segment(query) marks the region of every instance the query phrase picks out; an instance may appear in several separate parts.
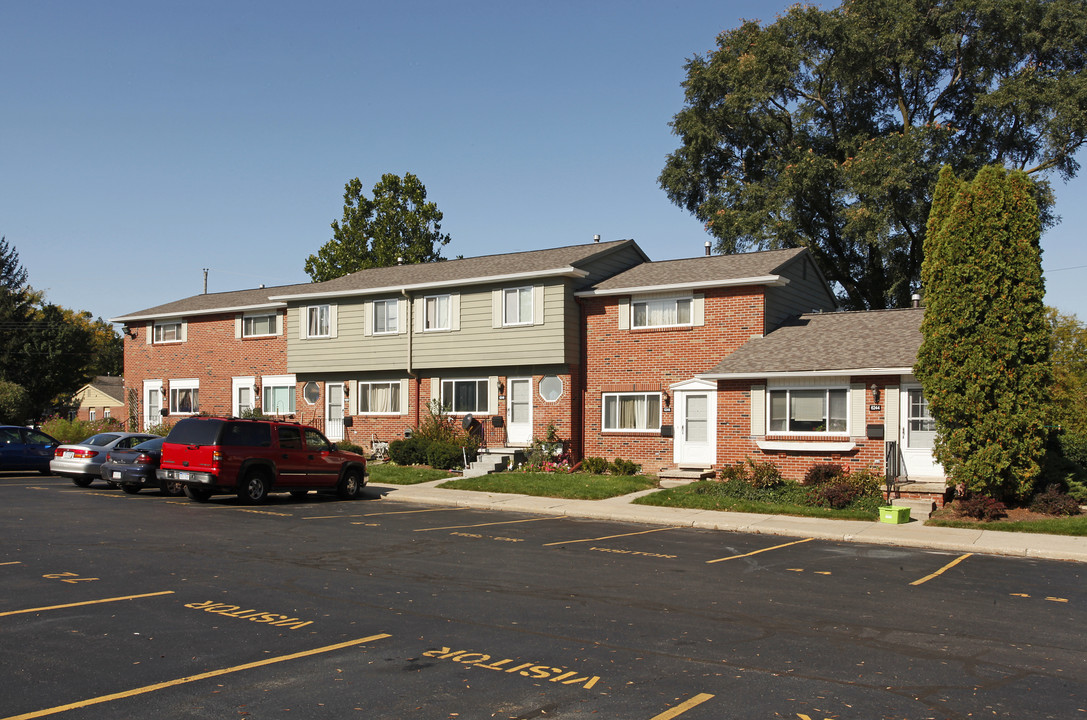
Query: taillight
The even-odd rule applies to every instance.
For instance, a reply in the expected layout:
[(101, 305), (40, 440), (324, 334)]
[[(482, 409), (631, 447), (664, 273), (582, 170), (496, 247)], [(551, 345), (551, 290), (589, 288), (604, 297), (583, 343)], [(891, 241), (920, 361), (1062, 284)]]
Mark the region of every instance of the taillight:
[(55, 457), (62, 457), (64, 452), (61, 448), (58, 447), (55, 451), (54, 454)]
[(98, 455), (98, 451), (80, 449), (74, 451), (73, 457), (81, 459), (85, 459), (92, 458)]
[(218, 450), (214, 450), (212, 453), (212, 462), (217, 463), (221, 462), (223, 458), (222, 451)]
[[(151, 458), (148, 454), (141, 453), (136, 459), (136, 463), (142, 463), (146, 464), (151, 462)], [(107, 461), (109, 457), (107, 454)]]
[(107, 453), (105, 460), (108, 462), (112, 461), (112, 458), (110, 453)]

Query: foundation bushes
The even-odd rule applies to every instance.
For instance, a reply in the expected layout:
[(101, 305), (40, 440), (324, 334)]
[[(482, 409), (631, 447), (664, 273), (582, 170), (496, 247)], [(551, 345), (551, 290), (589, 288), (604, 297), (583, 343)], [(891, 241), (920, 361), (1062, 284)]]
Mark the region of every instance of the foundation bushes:
[(1079, 502), (1067, 493), (1066, 494), (1058, 484), (1052, 484), (1045, 491), (1034, 496), (1029, 506), (1031, 511), (1048, 515), (1065, 516), (1072, 516), (1080, 514)]

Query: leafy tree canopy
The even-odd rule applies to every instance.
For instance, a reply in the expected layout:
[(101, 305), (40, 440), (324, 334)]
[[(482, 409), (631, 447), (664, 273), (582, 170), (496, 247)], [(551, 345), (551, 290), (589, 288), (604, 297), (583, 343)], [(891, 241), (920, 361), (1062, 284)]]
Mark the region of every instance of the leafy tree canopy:
[[(669, 156), (659, 182), (671, 200), (702, 220), (722, 252), (804, 246), (810, 249), (829, 279), (840, 286), (842, 304), (853, 309), (905, 306), (918, 285), (926, 224), (938, 172), (945, 163), (966, 177), (988, 164), (1071, 178), (1079, 168), (1074, 156), (1087, 137), (1087, 4), (1080, 0), (845, 0), (839, 8), (827, 11), (797, 4), (770, 26), (751, 21), (718, 35), (716, 50), (686, 62), (685, 105), (671, 124), (682, 145)], [(1045, 224), (1051, 223), (1052, 194), (1047, 182), (1031, 184)]]
[(343, 220), (332, 222), (333, 238), (307, 259), (304, 268), (314, 282), (330, 280), (362, 269), (442, 260), (440, 247), (449, 243), (450, 235), (441, 233), (440, 222), (444, 216), (435, 203), (426, 201), (426, 188), (414, 174), (406, 173), (403, 178), (387, 172), (373, 188), (373, 199), (365, 197), (360, 179), (355, 178), (345, 184)]

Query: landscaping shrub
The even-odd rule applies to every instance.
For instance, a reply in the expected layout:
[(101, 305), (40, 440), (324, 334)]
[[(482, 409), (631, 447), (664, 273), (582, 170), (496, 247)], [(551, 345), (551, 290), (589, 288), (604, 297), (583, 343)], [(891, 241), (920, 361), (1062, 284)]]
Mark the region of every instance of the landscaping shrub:
[(334, 443), (338, 450), (364, 455), (366, 454), (365, 448), (349, 441), (345, 440)]
[(747, 459), (748, 469), (748, 481), (754, 488), (771, 488), (779, 486), (784, 483), (784, 479), (776, 465), (770, 462), (760, 462), (750, 459)]
[[(56, 418), (52, 418), (41, 424), (40, 429), (45, 433), (57, 439), (62, 443), (78, 443), (98, 433), (109, 431), (119, 431), (123, 429), (119, 420), (114, 418), (105, 418), (93, 421), (71, 420)], [(165, 435), (165, 433), (152, 433)]]
[(427, 450), (427, 464), (436, 469), (447, 470), (464, 467), (464, 452), (461, 446), (451, 443), (436, 441), (430, 443)]
[(419, 465), (427, 463), (427, 453), (429, 441), (414, 436), (406, 439), (391, 441), (389, 448), (389, 456), (392, 461), (400, 465)]
[(722, 467), (718, 473), (719, 478), (724, 482), (737, 481), (747, 482), (748, 478), (745, 463), (736, 463), (738, 464)]
[(812, 466), (805, 472), (803, 483), (806, 485), (821, 485), (839, 480), (846, 473), (841, 465), (833, 463), (820, 463)]
[(954, 502), (954, 510), (959, 517), (967, 517), (979, 520), (990, 521), (1006, 517), (1006, 506), (1001, 502), (985, 495), (974, 495), (964, 499)]
[(823, 482), (812, 489), (809, 493), (808, 500), (809, 504), (836, 509), (844, 509), (862, 496), (849, 482)]
[(617, 475), (631, 476), (637, 474), (641, 466), (632, 461), (616, 458), (610, 465), (609, 469), (612, 474)]
[(1029, 507), (1030, 511), (1051, 515), (1058, 515), (1071, 516), (1080, 514), (1078, 501), (1063, 491), (1059, 485), (1054, 484), (1049, 486), (1045, 491), (1034, 496)]
[(858, 496), (882, 498), (882, 486), (885, 480), (885, 476), (872, 470), (871, 468), (865, 467), (851, 472), (844, 477), (842, 481), (849, 485)]
[(581, 466), (582, 471), (586, 473), (600, 475), (604, 474), (608, 471), (610, 464), (607, 460), (601, 457), (593, 457), (589, 456), (582, 459)]

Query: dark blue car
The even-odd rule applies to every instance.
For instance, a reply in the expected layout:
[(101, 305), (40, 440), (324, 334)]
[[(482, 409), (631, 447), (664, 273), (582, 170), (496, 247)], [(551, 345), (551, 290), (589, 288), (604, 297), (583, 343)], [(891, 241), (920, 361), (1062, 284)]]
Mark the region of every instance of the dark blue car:
[(40, 431), (20, 426), (0, 425), (0, 471), (37, 471), (45, 475), (50, 475), (49, 464), (54, 456), (55, 448), (60, 444), (58, 440)]

